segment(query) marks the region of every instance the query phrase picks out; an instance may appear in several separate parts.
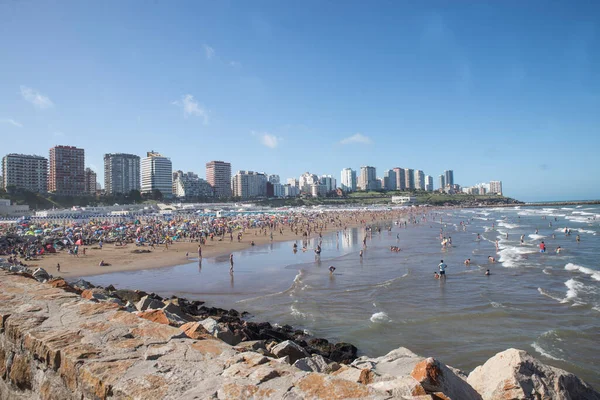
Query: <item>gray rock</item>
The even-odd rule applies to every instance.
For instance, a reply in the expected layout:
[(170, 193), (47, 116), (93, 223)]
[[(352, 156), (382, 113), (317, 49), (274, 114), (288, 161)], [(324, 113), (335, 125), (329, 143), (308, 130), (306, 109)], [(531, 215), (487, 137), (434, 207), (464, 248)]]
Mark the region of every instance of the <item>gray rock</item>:
[(320, 372), (325, 373), (330, 372), (329, 366), (324, 358), (320, 355), (313, 355), (312, 357), (308, 357), (297, 360), (293, 365), (301, 370), (309, 372)]
[(217, 321), (212, 318), (209, 317), (199, 322), (211, 335), (214, 335), (218, 328), (218, 324)]
[(509, 349), (495, 355), (483, 365), (476, 368), (469, 375), (467, 380), (469, 384), (479, 392), (484, 400), (490, 400), (514, 398), (525, 399), (546, 399), (569, 400), (575, 399), (600, 400), (600, 394), (587, 384), (574, 375), (563, 370), (543, 364), (525, 351), (516, 349)]
[(51, 277), (43, 268), (38, 268), (33, 272), (32, 276), (33, 275), (35, 279), (41, 282), (44, 282), (52, 278)]
[(140, 311), (145, 311), (149, 309), (161, 309), (165, 306), (162, 302), (149, 297), (150, 296), (145, 296), (136, 304), (136, 308)]
[(385, 355), (380, 357), (372, 358), (364, 356), (356, 359), (351, 365), (352, 366), (361, 369), (368, 369), (373, 371), (379, 375), (388, 375), (396, 377), (400, 377), (409, 375), (417, 364), (425, 358), (420, 356), (403, 347), (391, 351)]
[(280, 358), (289, 355), (291, 363), (295, 363), (298, 359), (304, 358), (310, 356), (308, 352), (300, 346), (294, 342), (288, 340), (278, 344), (271, 349), (271, 351), (276, 357)]
[(78, 280), (72, 283), (71, 286), (78, 288), (82, 290), (90, 289), (95, 288), (95, 286), (89, 282), (82, 279), (78, 279)]
[(187, 322), (193, 321), (192, 320), (189, 315), (188, 315), (182, 311), (180, 307), (172, 303), (169, 303), (161, 309), (165, 311), (177, 316), (181, 319)]
[(243, 341), (236, 345), (236, 349), (238, 349), (241, 351), (256, 351), (260, 349), (262, 349), (266, 350), (265, 344), (265, 340), (256, 340), (252, 341)]

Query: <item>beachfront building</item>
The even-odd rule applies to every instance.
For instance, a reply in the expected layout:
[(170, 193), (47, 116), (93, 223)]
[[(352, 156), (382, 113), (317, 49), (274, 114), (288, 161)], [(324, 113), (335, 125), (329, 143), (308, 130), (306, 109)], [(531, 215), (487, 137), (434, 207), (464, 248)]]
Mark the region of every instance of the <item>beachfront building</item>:
[(414, 204), (416, 201), (416, 197), (408, 196), (392, 196), (391, 200), (393, 204), (399, 204), (403, 205), (410, 204)]
[(405, 169), (403, 168), (396, 167), (392, 169), (395, 173), (396, 177), (396, 186), (395, 190), (405, 190), (406, 188), (406, 184)]
[(427, 175), (425, 177), (425, 190), (431, 192), (434, 190), (433, 176)]
[(50, 149), (48, 183), (48, 191), (57, 195), (70, 196), (80, 196), (85, 194), (85, 158), (84, 149), (79, 148), (72, 146), (55, 146)]
[(319, 179), (317, 175), (316, 174), (312, 174), (308, 172), (305, 172), (300, 176), (299, 181), (299, 187), (300, 191), (309, 194), (311, 193), (311, 187), (313, 184), (317, 184), (319, 183)]
[(147, 156), (141, 160), (141, 193), (150, 194), (157, 190), (161, 192), (163, 197), (172, 197), (172, 164), (170, 159), (156, 152), (153, 151), (147, 152)]
[(443, 191), (445, 187), (445, 177), (444, 175), (440, 175), (439, 178), (439, 190), (441, 190)]
[(270, 174), (272, 175), (268, 175), (268, 182), (272, 183), (273, 184), (280, 184), (280, 176), (276, 174)]
[(371, 190), (377, 190), (378, 185), (377, 180), (376, 172), (376, 168), (371, 166), (362, 166), (360, 169), (360, 175), (358, 181), (358, 187), (362, 190), (366, 191)]
[(243, 170), (238, 172), (231, 178), (231, 187), (234, 197), (238, 197), (244, 199), (260, 197), (267, 197), (267, 174)]
[(95, 196), (97, 191), (97, 175), (90, 167), (86, 168), (84, 173), (85, 175), (85, 187), (84, 191), (86, 195)]
[(104, 154), (104, 189), (108, 195), (117, 194), (127, 194), (134, 190), (141, 190), (140, 179), (140, 157), (132, 154), (116, 153)]
[(425, 175), (423, 171), (421, 170), (415, 170), (414, 175), (415, 184), (415, 188), (421, 190), (425, 190)]
[(12, 186), (38, 193), (43, 193), (47, 192), (48, 176), (48, 160), (42, 156), (17, 154), (12, 153), (3, 157), (2, 162), (2, 177), (0, 186), (6, 189), (7, 187)]
[(414, 190), (415, 188), (415, 183), (414, 170), (412, 169), (406, 168), (404, 169), (405, 175), (405, 190)]
[(298, 187), (293, 185), (288, 184), (283, 186), (283, 197), (296, 197), (300, 195), (300, 192)]
[(392, 169), (393, 170), (388, 170), (384, 172), (383, 184), (383, 188), (386, 190), (396, 190), (397, 186), (396, 172)]
[(296, 188), (299, 188), (299, 180), (294, 178), (288, 178), (287, 181), (287, 185), (289, 185)]
[(444, 171), (445, 182), (445, 186), (453, 186), (454, 184), (453, 174), (453, 170), (448, 170)]
[(498, 195), (502, 195), (503, 191), (502, 190), (502, 181), (490, 181), (489, 186), (489, 193), (497, 194)]
[(341, 172), (341, 189), (345, 192), (351, 192), (356, 191), (357, 185), (357, 180), (356, 171), (349, 168), (344, 168)]
[(310, 189), (310, 193), (312, 197), (320, 197), (324, 196), (328, 193), (327, 190), (327, 186), (323, 184), (317, 183), (311, 185)]
[(332, 175), (322, 175), (320, 178), (319, 182), (320, 184), (325, 186), (326, 194), (335, 190), (337, 186), (337, 182), (335, 178), (332, 177)]
[(175, 197), (179, 198), (208, 197), (212, 197), (213, 193), (212, 187), (210, 185), (206, 180), (199, 178), (197, 174), (190, 172), (185, 173), (180, 170), (173, 173), (173, 186), (174, 190), (173, 193)]
[(232, 194), (231, 178), (232, 180), (231, 163), (220, 161), (211, 161), (206, 164), (206, 179), (213, 189), (214, 196), (218, 198), (230, 198)]

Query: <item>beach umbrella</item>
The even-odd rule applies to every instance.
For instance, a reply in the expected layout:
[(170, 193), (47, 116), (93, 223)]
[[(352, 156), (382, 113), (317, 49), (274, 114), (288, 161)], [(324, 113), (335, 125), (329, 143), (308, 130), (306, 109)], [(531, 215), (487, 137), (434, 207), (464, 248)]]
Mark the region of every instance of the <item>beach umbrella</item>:
[(75, 244), (76, 245), (82, 245), (82, 240), (80, 239), (76, 241)]

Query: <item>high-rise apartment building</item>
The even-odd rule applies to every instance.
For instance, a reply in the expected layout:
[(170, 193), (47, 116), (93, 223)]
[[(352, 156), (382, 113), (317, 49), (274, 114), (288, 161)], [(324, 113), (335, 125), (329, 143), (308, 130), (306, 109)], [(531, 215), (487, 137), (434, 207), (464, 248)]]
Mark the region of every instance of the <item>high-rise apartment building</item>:
[(311, 193), (311, 186), (315, 184), (319, 184), (319, 179), (317, 175), (309, 172), (304, 172), (299, 178), (299, 188), (301, 192), (307, 193)]
[(423, 171), (421, 170), (415, 170), (414, 172), (415, 188), (421, 190), (425, 190), (425, 175)]
[(266, 174), (250, 171), (239, 171), (231, 178), (231, 186), (234, 197), (239, 197), (243, 199), (261, 197), (267, 196), (267, 185), (268, 179)]
[(268, 175), (268, 182), (270, 182), (272, 184), (280, 184), (280, 176), (276, 174), (270, 174), (272, 175)]
[(454, 184), (453, 174), (453, 170), (446, 170), (445, 172), (444, 170), (445, 181), (445, 185), (448, 186), (452, 187)]
[(206, 164), (206, 179), (213, 189), (214, 196), (218, 198), (230, 198), (232, 195), (232, 191), (231, 180), (232, 182), (231, 163), (220, 161), (211, 161)]
[(55, 146), (50, 149), (48, 183), (48, 191), (58, 195), (79, 196), (85, 194), (85, 158), (84, 149), (78, 148), (71, 146)]
[(415, 188), (414, 170), (412, 169), (406, 168), (404, 169), (405, 175), (405, 189), (408, 190), (414, 190)]
[(33, 192), (42, 193), (47, 192), (48, 176), (48, 160), (40, 156), (16, 154), (12, 153), (3, 157), (2, 162), (2, 181), (0, 184), (4, 189), (10, 186), (14, 186), (18, 188), (22, 188)]
[(172, 164), (170, 159), (156, 152), (152, 151), (147, 153), (147, 156), (141, 160), (141, 193), (151, 193), (155, 190), (160, 191), (164, 197), (172, 197)]
[(490, 193), (494, 193), (500, 195), (502, 195), (503, 191), (502, 190), (502, 181), (490, 181), (489, 186), (489, 191)]
[(405, 169), (397, 167), (392, 169), (395, 172), (396, 176), (396, 190), (405, 190), (406, 188), (406, 184)]
[(174, 196), (179, 198), (202, 197), (212, 197), (213, 193), (212, 188), (206, 180), (199, 178), (197, 174), (190, 172), (185, 173), (180, 170), (173, 172), (173, 192)]
[(360, 169), (360, 175), (358, 181), (358, 185), (361, 190), (377, 190), (378, 186), (376, 172), (376, 168), (371, 166), (362, 166)]
[(426, 175), (425, 178), (425, 190), (430, 192), (434, 190), (434, 186), (433, 177), (429, 175)]
[(335, 178), (334, 178), (330, 175), (322, 175), (320, 178), (320, 184), (325, 186), (325, 190), (327, 194), (328, 193), (335, 190), (337, 186), (337, 182)]
[(299, 188), (299, 180), (294, 178), (288, 178), (287, 181), (287, 185), (288, 185), (297, 189)]
[(444, 190), (445, 186), (446, 186), (445, 179), (445, 175), (440, 175), (439, 178), (439, 189)]
[(132, 154), (113, 153), (104, 155), (104, 188), (107, 194), (127, 194), (134, 190), (141, 190), (140, 179), (140, 157)]
[(357, 186), (357, 182), (356, 171), (349, 168), (344, 168), (341, 172), (341, 189), (346, 192), (351, 192), (356, 191)]
[(389, 190), (397, 190), (397, 183), (396, 172), (392, 169), (393, 170), (388, 170), (384, 172), (384, 183), (382, 189)]
[(97, 187), (97, 174), (92, 169), (88, 168), (86, 168), (84, 172), (85, 176), (85, 187), (84, 191), (86, 195), (94, 196), (96, 195)]

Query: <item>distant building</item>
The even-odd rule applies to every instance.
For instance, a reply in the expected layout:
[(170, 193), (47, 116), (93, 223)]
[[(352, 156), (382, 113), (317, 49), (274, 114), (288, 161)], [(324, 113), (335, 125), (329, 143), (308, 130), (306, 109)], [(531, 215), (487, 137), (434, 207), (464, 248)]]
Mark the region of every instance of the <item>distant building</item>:
[(320, 184), (325, 186), (326, 193), (332, 192), (336, 189), (337, 183), (336, 179), (334, 178), (330, 175), (322, 175), (319, 180)]
[(397, 190), (397, 183), (396, 174), (395, 170), (391, 169), (393, 170), (388, 170), (384, 172), (384, 181), (383, 188), (390, 191), (393, 190)]
[(0, 186), (5, 189), (9, 186), (25, 189), (33, 192), (42, 193), (47, 192), (48, 176), (48, 160), (40, 156), (16, 154), (12, 153), (3, 157), (2, 162), (2, 179), (0, 179)]
[(185, 173), (180, 170), (173, 173), (173, 177), (174, 195), (179, 198), (208, 197), (213, 197), (213, 190), (210, 184), (206, 180), (199, 178), (197, 174), (190, 172)]
[(234, 198), (235, 197), (239, 197), (243, 199), (262, 197), (267, 197), (267, 174), (250, 171), (239, 171), (231, 178), (231, 185)]
[(206, 179), (213, 189), (214, 196), (218, 198), (230, 198), (232, 195), (231, 178), (232, 180), (231, 163), (220, 161), (211, 161), (206, 164)]
[(430, 192), (434, 190), (433, 176), (426, 175), (425, 178), (425, 190)]
[(452, 186), (454, 185), (453, 170), (447, 170), (445, 171), (444, 172), (445, 182), (445, 186)]
[(0, 199), (0, 216), (7, 217), (18, 217), (29, 214), (29, 205), (11, 205), (11, 201), (8, 199)]
[(351, 192), (356, 191), (357, 187), (357, 180), (356, 171), (349, 168), (344, 168), (341, 172), (341, 189), (345, 192)]
[(415, 188), (421, 190), (425, 190), (425, 175), (423, 171), (421, 170), (415, 170), (414, 172)]
[(392, 169), (395, 172), (396, 176), (396, 190), (401, 190), (401, 191), (406, 189), (406, 179), (405, 170), (406, 169), (397, 167)]
[(57, 195), (70, 196), (82, 196), (85, 192), (85, 160), (84, 149), (71, 146), (55, 146), (50, 149), (48, 183), (48, 191)]
[(445, 175), (440, 175), (439, 178), (439, 189), (443, 191), (445, 189), (446, 183), (445, 179)]
[(97, 174), (91, 169), (86, 167), (85, 172), (85, 193), (86, 195), (95, 196), (97, 192)]
[(310, 192), (312, 197), (321, 197), (326, 195), (327, 193), (327, 186), (323, 184), (319, 183), (316, 183), (311, 185), (311, 190)]
[(132, 154), (116, 153), (104, 154), (104, 188), (107, 194), (127, 194), (134, 190), (141, 191), (140, 176), (140, 157)]
[(411, 204), (415, 203), (416, 199), (415, 197), (409, 196), (392, 196), (391, 201), (395, 204)]
[(406, 168), (405, 170), (404, 168), (405, 176), (405, 189), (408, 190), (414, 190), (415, 188), (414, 170), (412, 169)]
[(275, 174), (271, 174), (273, 175), (268, 175), (268, 182), (272, 183), (273, 184), (280, 184), (280, 176)]
[(288, 184), (283, 186), (283, 197), (296, 197), (300, 195), (300, 192), (298, 186)]
[(502, 195), (503, 192), (502, 187), (502, 181), (490, 181), (489, 186), (489, 192), (494, 194), (501, 195)]
[(147, 153), (147, 156), (141, 160), (141, 173), (142, 177), (141, 182), (141, 193), (151, 193), (155, 190), (159, 190), (165, 198), (172, 196), (172, 164), (170, 159), (156, 152), (152, 151)]
[(305, 172), (300, 176), (299, 181), (299, 187), (300, 191), (309, 194), (311, 194), (311, 187), (313, 184), (317, 184), (319, 183), (319, 179), (317, 175), (309, 173), (310, 172)]
[(358, 187), (362, 190), (366, 191), (371, 190), (377, 190), (379, 185), (378, 185), (376, 173), (376, 168), (371, 166), (362, 166), (360, 169), (360, 175), (358, 181)]

